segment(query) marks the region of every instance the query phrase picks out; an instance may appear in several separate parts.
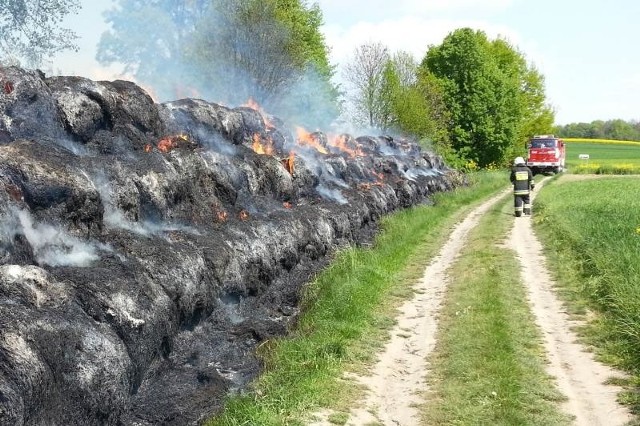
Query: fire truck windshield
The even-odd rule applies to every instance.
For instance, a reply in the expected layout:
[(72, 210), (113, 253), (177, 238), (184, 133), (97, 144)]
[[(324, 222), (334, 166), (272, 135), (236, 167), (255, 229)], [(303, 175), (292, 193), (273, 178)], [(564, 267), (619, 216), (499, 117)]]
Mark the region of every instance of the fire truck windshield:
[(556, 148), (556, 140), (554, 139), (535, 139), (530, 141), (530, 145), (528, 145), (532, 148)]

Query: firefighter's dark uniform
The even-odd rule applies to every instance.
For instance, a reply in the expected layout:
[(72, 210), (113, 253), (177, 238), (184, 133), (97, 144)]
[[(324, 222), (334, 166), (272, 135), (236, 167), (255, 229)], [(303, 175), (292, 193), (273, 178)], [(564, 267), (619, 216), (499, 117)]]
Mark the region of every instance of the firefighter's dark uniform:
[(514, 198), (515, 216), (520, 217), (523, 213), (526, 215), (531, 215), (530, 192), (535, 186), (532, 171), (524, 164), (518, 164), (512, 167), (510, 179), (514, 189)]

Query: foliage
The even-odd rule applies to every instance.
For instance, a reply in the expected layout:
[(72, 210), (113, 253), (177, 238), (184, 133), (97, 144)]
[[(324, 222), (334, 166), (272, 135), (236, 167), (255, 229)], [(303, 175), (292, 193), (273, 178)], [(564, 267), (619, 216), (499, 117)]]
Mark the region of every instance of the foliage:
[(519, 88), (517, 97), (518, 101), (517, 107), (522, 114), (519, 122), (517, 135), (506, 155), (508, 160), (523, 154), (522, 148), (525, 142), (533, 135), (549, 133), (553, 127), (554, 117), (553, 111), (546, 103), (546, 96), (544, 90), (544, 78), (533, 65), (528, 65), (523, 54), (504, 40), (499, 38), (491, 43), (493, 54), (497, 59), (501, 67), (514, 80)]
[(262, 347), (266, 371), (254, 384), (251, 392), (233, 397), (227, 402), (225, 411), (206, 424), (213, 425), (258, 424), (262, 425), (307, 424), (309, 415), (321, 406), (340, 409), (358, 397), (359, 391), (353, 382), (341, 380), (344, 370), (361, 370), (371, 363), (393, 324), (394, 309), (401, 301), (411, 296), (410, 285), (422, 275), (426, 261), (432, 257), (446, 236), (447, 228), (457, 222), (470, 205), (505, 186), (504, 173), (481, 173), (468, 176), (473, 185), (447, 193), (434, 194), (435, 205), (405, 210), (385, 219), (382, 231), (371, 248), (350, 248), (340, 253), (330, 267), (322, 272), (305, 292), (303, 311), (296, 327), (288, 337), (269, 342)]
[(42, 0), (38, 1), (16, 0), (0, 0), (0, 60), (7, 61), (16, 61), (23, 57), (30, 66), (39, 66), (43, 59), (63, 50), (72, 49), (77, 50), (75, 43), (77, 37), (71, 30), (60, 27), (61, 22), (67, 15), (77, 13), (79, 6), (79, 0)]
[[(119, 0), (119, 7), (107, 13), (107, 19), (113, 29), (103, 35), (99, 47), (98, 60), (104, 64), (121, 63), (143, 84), (154, 88), (160, 98), (171, 99), (182, 95), (205, 96), (221, 102), (237, 105), (245, 102), (251, 97), (275, 114), (282, 113), (283, 108), (311, 110), (315, 106), (329, 117), (337, 115), (337, 90), (330, 82), (333, 71), (328, 61), (328, 51), (319, 28), (322, 24), (322, 14), (316, 3), (308, 7), (304, 0), (222, 0), (217, 2), (180, 0)], [(304, 95), (300, 89), (315, 89)]]
[(385, 46), (379, 43), (364, 44), (357, 48), (354, 57), (345, 70), (345, 76), (351, 84), (352, 92), (353, 117), (357, 123), (367, 125), (385, 132), (390, 131), (412, 136), (421, 141), (423, 147), (433, 149), (444, 157), (448, 164), (456, 167), (462, 164), (449, 144), (447, 125), (450, 116), (446, 107), (441, 83), (431, 75), (421, 72), (413, 56), (409, 52), (400, 51), (390, 54)]
[[(412, 57), (410, 62), (406, 57), (407, 53), (399, 52), (387, 64), (387, 68), (383, 76), (390, 107), (390, 115), (389, 126), (402, 133), (428, 139), (433, 142), (433, 147), (439, 152), (445, 152), (449, 145), (448, 135), (446, 125), (450, 116), (445, 104), (443, 93), (440, 82), (431, 75), (421, 72)], [(409, 78), (409, 71), (414, 78)]]
[(399, 123), (400, 129), (423, 138), (429, 138), (432, 142), (435, 149), (452, 166), (456, 160), (460, 158), (453, 149), (448, 130), (448, 126), (451, 120), (451, 114), (446, 104), (443, 83), (430, 73), (417, 69), (417, 79), (414, 89), (410, 89), (410, 94), (416, 91), (419, 97), (416, 101), (417, 106), (405, 110), (398, 107)]
[(560, 125), (555, 128), (555, 133), (562, 137), (567, 138), (609, 139), (622, 140), (640, 141), (640, 122), (627, 122), (620, 119), (606, 121), (598, 120), (588, 123), (572, 123), (564, 125)]
[(550, 131), (553, 120), (553, 113), (545, 104), (543, 78), (534, 68), (527, 65), (522, 55), (504, 40), (490, 41), (484, 32), (463, 28), (450, 33), (441, 45), (431, 47), (422, 62), (421, 67), (441, 80), (445, 95), (445, 100), (451, 114), (449, 133), (453, 147), (462, 158), (476, 161), (482, 168), (492, 163), (507, 164), (512, 156), (521, 151), (526, 137), (532, 134)]
[(400, 99), (401, 84), (400, 80), (400, 76), (392, 61), (390, 59), (384, 63), (381, 79), (380, 98), (378, 117), (379, 121), (376, 127), (385, 132), (397, 123), (397, 115), (395, 114), (394, 107)]

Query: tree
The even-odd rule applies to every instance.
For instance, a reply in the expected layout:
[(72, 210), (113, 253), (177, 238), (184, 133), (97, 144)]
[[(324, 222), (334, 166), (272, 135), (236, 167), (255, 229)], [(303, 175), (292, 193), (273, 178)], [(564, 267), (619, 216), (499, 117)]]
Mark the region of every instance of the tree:
[(633, 121), (629, 122), (619, 119), (605, 121), (599, 120), (588, 123), (572, 123), (562, 126), (557, 126), (554, 131), (560, 136), (567, 138), (601, 138), (619, 140), (627, 140), (640, 141), (640, 127), (637, 122)]
[[(317, 5), (308, 6), (302, 0), (222, 0), (214, 2), (202, 0), (120, 0), (120, 8), (112, 10), (107, 16), (113, 30), (103, 35), (99, 48), (98, 60), (106, 64), (122, 62), (140, 83), (154, 87), (160, 99), (172, 99), (185, 93), (236, 105), (253, 98), (274, 114), (289, 109), (298, 111), (320, 99), (329, 105), (319, 103), (308, 109), (318, 114), (337, 115), (337, 92), (330, 82), (333, 71), (328, 61), (328, 51), (319, 28), (322, 24), (322, 14)], [(322, 95), (312, 99), (293, 93), (296, 88), (314, 86)]]
[(358, 122), (383, 131), (391, 131), (415, 137), (429, 147), (443, 153), (450, 151), (447, 125), (450, 115), (445, 105), (441, 83), (433, 75), (421, 71), (414, 57), (409, 52), (399, 51), (391, 54), (385, 46), (379, 43), (369, 43), (355, 49), (354, 59), (346, 67), (344, 71), (345, 79), (351, 83), (351, 100), (354, 119)]
[(467, 28), (463, 28), (450, 33), (440, 46), (430, 47), (421, 65), (426, 72), (430, 72), (441, 81), (451, 116), (449, 131), (453, 148), (465, 159), (474, 161), (481, 166), (507, 163), (517, 150), (522, 150), (524, 136), (534, 131), (552, 130), (553, 113), (545, 104), (543, 80), (535, 68), (528, 66), (522, 55), (503, 40), (489, 41), (485, 33)]
[(393, 54), (391, 59), (387, 61), (382, 77), (381, 102), (381, 118), (385, 120), (386, 128), (391, 128), (402, 133), (411, 135), (422, 140), (428, 140), (439, 148), (443, 148), (447, 144), (448, 140), (446, 125), (449, 115), (443, 99), (443, 92), (438, 82), (432, 75), (420, 72), (418, 65), (412, 55), (407, 52), (401, 51)]
[(380, 42), (364, 44), (355, 49), (353, 59), (345, 67), (343, 75), (345, 79), (351, 86), (350, 100), (353, 107), (353, 119), (358, 123), (370, 126), (372, 128), (384, 128), (386, 124), (385, 114), (383, 106), (384, 101), (382, 97), (383, 75), (390, 59), (388, 48)]
[(514, 112), (519, 114), (516, 137), (512, 144), (511, 149), (506, 152), (508, 159), (522, 154), (524, 144), (533, 134), (545, 134), (552, 133), (554, 117), (553, 111), (546, 103), (546, 97), (544, 87), (544, 78), (535, 67), (527, 63), (523, 54), (505, 40), (498, 38), (490, 43), (492, 57), (496, 59), (498, 66), (506, 77), (514, 80), (519, 89), (516, 96), (517, 103), (514, 107)]
[(61, 22), (65, 16), (75, 13), (79, 10), (79, 0), (0, 0), (0, 59), (4, 61), (23, 59), (31, 66), (38, 66), (47, 57), (66, 49), (78, 49), (74, 41), (78, 38), (71, 30), (59, 27)]
[(137, 82), (153, 89), (155, 96), (165, 99), (177, 97), (188, 89), (190, 68), (185, 61), (185, 52), (189, 47), (197, 23), (201, 21), (209, 9), (209, 2), (205, 0), (190, 1), (186, 0), (119, 0), (119, 6), (105, 13), (106, 20), (112, 28), (102, 34), (96, 57), (102, 65), (120, 64), (124, 67), (123, 71), (135, 77)]
[[(445, 100), (445, 95), (443, 86), (441, 81), (432, 74), (422, 69), (418, 69), (417, 74), (417, 79), (414, 91), (419, 98), (415, 102), (423, 105), (424, 111), (423, 113), (420, 108), (414, 108), (415, 112), (411, 115), (416, 118), (410, 122), (406, 119), (401, 119), (404, 128), (411, 131), (419, 137), (428, 139), (440, 154), (444, 155), (449, 160), (451, 160), (451, 142), (448, 130), (448, 127), (451, 120), (451, 114)], [(416, 123), (411, 126), (411, 122)]]

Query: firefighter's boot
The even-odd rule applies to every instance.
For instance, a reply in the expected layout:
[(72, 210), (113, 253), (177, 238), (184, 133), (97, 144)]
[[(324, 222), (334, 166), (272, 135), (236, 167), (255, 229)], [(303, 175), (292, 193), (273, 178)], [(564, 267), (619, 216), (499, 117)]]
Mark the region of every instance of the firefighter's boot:
[(520, 195), (515, 195), (514, 198), (514, 216), (517, 217), (521, 217), (523, 213), (525, 204), (524, 201)]

